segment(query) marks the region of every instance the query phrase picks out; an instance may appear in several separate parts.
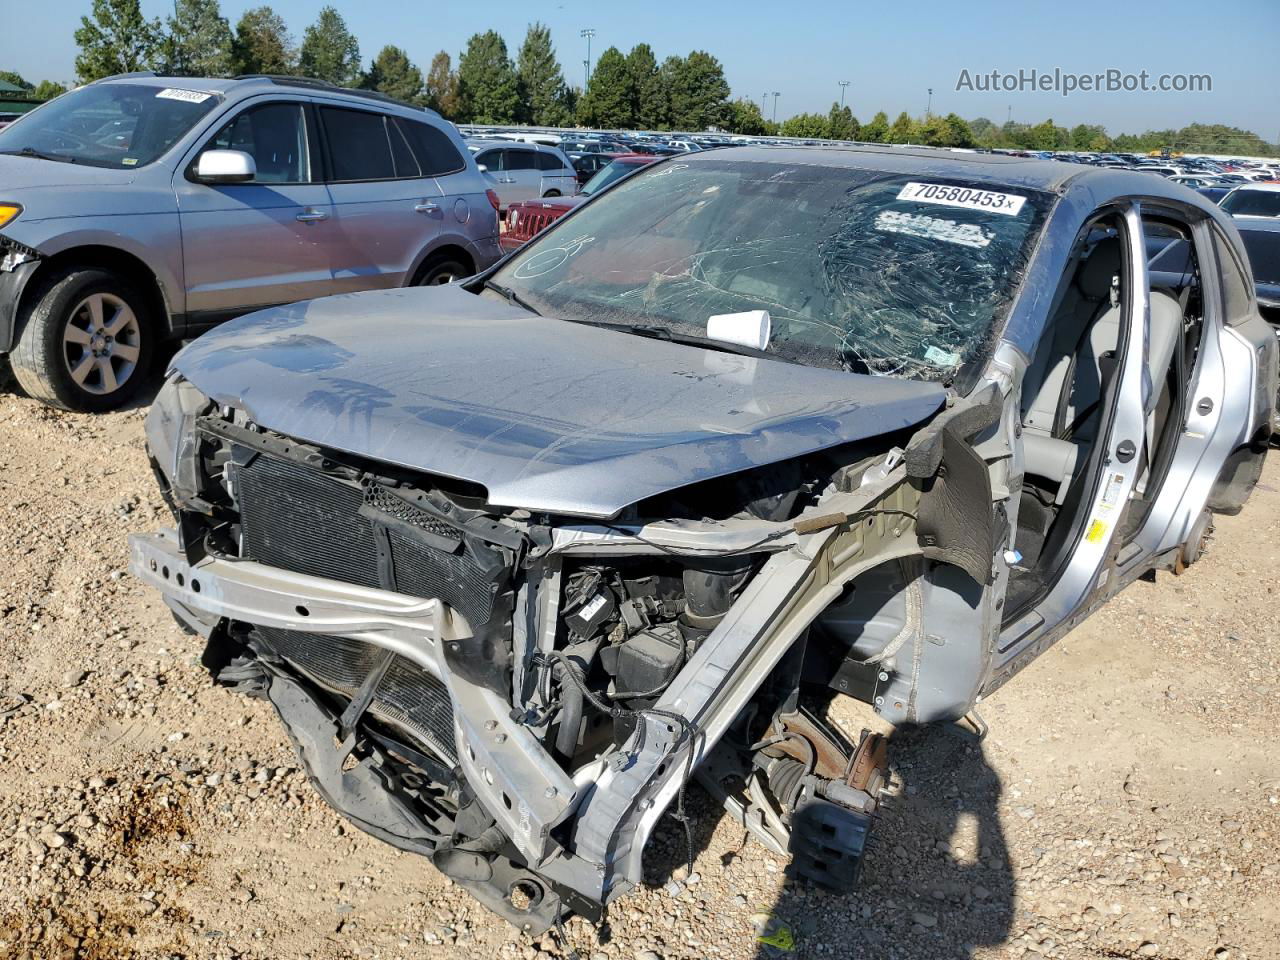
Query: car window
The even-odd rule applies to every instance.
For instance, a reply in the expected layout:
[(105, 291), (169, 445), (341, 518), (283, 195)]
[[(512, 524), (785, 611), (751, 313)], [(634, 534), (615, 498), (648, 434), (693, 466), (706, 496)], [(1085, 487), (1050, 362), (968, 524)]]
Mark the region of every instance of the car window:
[(1052, 197), (1037, 190), (958, 182), (958, 178), (922, 183), (884, 171), (781, 162), (707, 161), (667, 164), (623, 180), (533, 240), (500, 268), (493, 278), (545, 314), (573, 320), (654, 326), (681, 333), (705, 335), (709, 316), (764, 309), (773, 317), (769, 351), (786, 360), (830, 368), (948, 382), (966, 364), (982, 362), (1014, 297)]
[(385, 121), (387, 126), (387, 133), (390, 143), (394, 167), (397, 178), (421, 178), (423, 174), (418, 161), (404, 133), (394, 118), (386, 117)]
[(1220, 267), (1224, 300), (1225, 320), (1228, 324), (1238, 324), (1248, 319), (1252, 311), (1252, 304), (1250, 283), (1246, 274), (1229, 243), (1218, 230), (1214, 228), (1213, 233), (1215, 251)]
[(80, 88), (53, 100), (4, 128), (0, 134), (0, 153), (33, 152), (50, 161), (120, 169), (140, 168), (159, 158), (223, 101), (220, 95), (207, 92), (130, 83), (114, 82)]
[(537, 163), (540, 169), (544, 171), (561, 171), (565, 168), (562, 162), (555, 154), (539, 152), (536, 156)]
[(383, 115), (366, 111), (321, 107), (320, 110), (327, 138), (332, 167), (331, 175), (334, 182), (391, 179), (396, 177), (395, 165)]
[(478, 153), (475, 158), (478, 165), (485, 166), (488, 172), (499, 172), (504, 170), (505, 151), (496, 149)]
[(393, 122), (399, 128), (415, 156), (424, 176), (440, 176), (461, 171), (467, 165), (453, 143), (445, 133), (429, 124), (397, 117)]
[(521, 150), (507, 150), (505, 159), (506, 165), (504, 169), (510, 171), (534, 170), (538, 169), (538, 154), (531, 151)]
[(241, 113), (217, 132), (205, 146), (204, 150), (219, 149), (237, 150), (248, 154), (254, 159), (256, 170), (255, 182), (270, 183), (304, 183), (312, 180), (303, 104), (296, 103), (274, 103), (253, 107)]

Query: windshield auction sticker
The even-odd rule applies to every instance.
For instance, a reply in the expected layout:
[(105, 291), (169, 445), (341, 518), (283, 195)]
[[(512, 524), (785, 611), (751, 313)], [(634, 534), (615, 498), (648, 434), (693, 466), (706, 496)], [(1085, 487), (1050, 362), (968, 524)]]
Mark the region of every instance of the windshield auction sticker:
[(921, 215), (885, 210), (876, 216), (875, 228), (880, 231), (937, 240), (974, 248), (986, 248), (993, 237), (976, 224), (960, 224), (955, 221)]
[(897, 195), (897, 199), (961, 208), (986, 211), (1011, 216), (1018, 215), (1026, 201), (1026, 197), (993, 191), (939, 184), (908, 182)]
[(172, 88), (166, 88), (156, 93), (156, 98), (176, 100), (191, 103), (201, 103), (209, 99), (212, 95), (208, 93)]

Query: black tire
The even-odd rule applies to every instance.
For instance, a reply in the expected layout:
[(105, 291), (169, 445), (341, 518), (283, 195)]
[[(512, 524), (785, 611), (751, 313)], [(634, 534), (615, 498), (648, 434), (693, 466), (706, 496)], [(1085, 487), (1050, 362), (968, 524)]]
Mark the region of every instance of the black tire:
[(412, 286), (443, 285), (472, 275), (475, 271), (458, 257), (447, 253), (430, 257), (418, 268)]
[[(27, 301), (19, 318), (18, 337), (9, 359), (17, 382), (28, 395), (51, 406), (73, 411), (98, 412), (116, 409), (131, 399), (147, 378), (155, 341), (155, 327), (147, 298), (132, 284), (112, 272), (96, 268), (71, 268), (49, 276)], [(80, 331), (73, 336), (87, 339), (83, 343), (72, 341), (71, 327)], [(91, 302), (98, 303), (96, 322)]]

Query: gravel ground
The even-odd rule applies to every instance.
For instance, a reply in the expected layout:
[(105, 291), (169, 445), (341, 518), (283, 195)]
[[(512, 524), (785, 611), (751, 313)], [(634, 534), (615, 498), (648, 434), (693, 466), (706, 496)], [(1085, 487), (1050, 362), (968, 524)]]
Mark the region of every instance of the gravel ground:
[[(606, 930), (571, 921), (568, 934), (584, 959), (662, 960), (777, 956), (873, 958), (1128, 957), (1229, 960), (1280, 957), (1280, 720), (1274, 585), (1280, 572), (1280, 461), (1273, 459), (1253, 500), (1240, 518), (1222, 518), (1207, 558), (1184, 575), (1135, 585), (982, 706), (992, 732), (981, 745), (944, 731), (902, 733), (891, 744), (898, 797), (883, 817), (858, 890), (835, 895), (785, 881), (782, 862), (751, 842), (698, 791), (690, 791), (699, 852), (693, 875), (684, 875), (682, 833), (666, 820), (649, 848), (645, 888), (615, 904)], [(210, 686), (195, 642), (178, 631), (154, 595), (126, 576), (126, 534), (166, 522), (144, 458), (141, 409), (96, 418), (58, 413), (12, 395), (0, 398), (0, 697), (0, 958), (542, 958), (564, 954), (551, 938), (527, 941), (418, 859), (349, 829), (313, 794), (268, 706)], [(868, 720), (850, 704), (842, 716), (854, 731)], [(760, 928), (774, 941), (794, 940), (790, 952), (760, 943)]]

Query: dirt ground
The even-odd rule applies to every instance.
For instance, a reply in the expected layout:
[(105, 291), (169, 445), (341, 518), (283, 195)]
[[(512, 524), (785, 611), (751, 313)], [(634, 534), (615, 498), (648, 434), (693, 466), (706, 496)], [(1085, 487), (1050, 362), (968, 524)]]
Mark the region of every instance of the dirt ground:
[[(693, 876), (684, 876), (682, 834), (667, 820), (649, 848), (647, 887), (615, 904), (603, 931), (572, 921), (568, 935), (584, 960), (781, 956), (929, 960), (970, 957), (1153, 957), (1186, 960), (1280, 957), (1280, 626), (1274, 586), (1280, 577), (1280, 458), (1272, 458), (1256, 495), (1240, 517), (1220, 519), (1208, 556), (1183, 576), (1138, 583), (981, 707), (991, 733), (980, 745), (944, 731), (895, 736), (892, 753), (900, 795), (881, 819), (859, 890), (833, 894), (785, 881), (782, 862), (745, 838), (699, 791), (690, 791), (699, 853)], [(167, 522), (144, 459), (141, 409), (94, 418), (55, 412), (9, 394), (0, 396), (0, 958), (528, 958), (565, 955), (551, 937), (530, 943), (432, 870), (429, 864), (348, 828), (313, 794), (268, 706), (213, 687), (200, 664), (198, 643), (178, 631), (155, 595), (126, 575), (126, 534)]]

